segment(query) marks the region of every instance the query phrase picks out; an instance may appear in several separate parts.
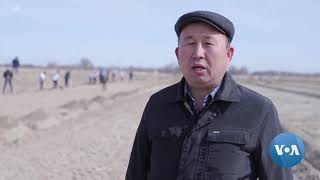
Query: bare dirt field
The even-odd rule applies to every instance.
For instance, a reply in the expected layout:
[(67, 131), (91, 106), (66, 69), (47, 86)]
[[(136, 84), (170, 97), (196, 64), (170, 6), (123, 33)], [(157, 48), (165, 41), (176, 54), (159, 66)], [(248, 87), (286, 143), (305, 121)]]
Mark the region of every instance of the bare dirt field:
[[(144, 106), (151, 94), (180, 80), (180, 75), (135, 72), (133, 81), (126, 80), (107, 83), (105, 92), (100, 85), (87, 85), (89, 71), (83, 70), (73, 70), (71, 74), (71, 87), (67, 88), (51, 89), (50, 76), (43, 91), (38, 90), (37, 79), (41, 69), (22, 69), (19, 73), (15, 74), (13, 83), (15, 92), (11, 94), (0, 95), (0, 180), (96, 180), (120, 180), (124, 177), (132, 144), (136, 129), (141, 117)], [(306, 154), (302, 162), (294, 169), (295, 179), (308, 180), (320, 180), (320, 110), (320, 100), (319, 96), (320, 79), (303, 80), (297, 79), (268, 79), (268, 81), (259, 79), (252, 80), (247, 77), (236, 79), (241, 83), (272, 99), (278, 109), (281, 122), (284, 128), (299, 135), (304, 141), (306, 145)], [(48, 69), (47, 74), (51, 75), (55, 70)], [(0, 81), (1, 89), (4, 82), (1, 77)]]

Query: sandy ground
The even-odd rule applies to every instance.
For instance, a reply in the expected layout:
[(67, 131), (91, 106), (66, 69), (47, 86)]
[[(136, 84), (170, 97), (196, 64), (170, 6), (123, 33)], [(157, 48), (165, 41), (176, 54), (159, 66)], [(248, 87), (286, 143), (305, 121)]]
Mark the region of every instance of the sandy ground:
[[(133, 139), (144, 107), (151, 94), (166, 86), (173, 84), (179, 80), (179, 76), (166, 75), (155, 73), (137, 73), (133, 81), (126, 80), (109, 83), (105, 92), (100, 85), (87, 85), (87, 78), (89, 71), (73, 71), (71, 75), (72, 81), (71, 87), (54, 90), (50, 89), (51, 85), (48, 80), (45, 91), (39, 91), (37, 85), (37, 75), (42, 70), (22, 69), (14, 79), (15, 94), (0, 95), (0, 180), (42, 180), (46, 179), (61, 180), (83, 180), (90, 179), (119, 180), (124, 178)], [(282, 124), (287, 130), (297, 133), (307, 142), (319, 142), (319, 121), (320, 114), (317, 110), (320, 104), (319, 99), (263, 87), (251, 84), (247, 85), (272, 99), (277, 106)], [(312, 180), (318, 180), (320, 176), (317, 166), (320, 158), (312, 154), (295, 168), (295, 179)], [(320, 151), (319, 143), (313, 143), (309, 151)], [(56, 70), (48, 70), (51, 74)]]

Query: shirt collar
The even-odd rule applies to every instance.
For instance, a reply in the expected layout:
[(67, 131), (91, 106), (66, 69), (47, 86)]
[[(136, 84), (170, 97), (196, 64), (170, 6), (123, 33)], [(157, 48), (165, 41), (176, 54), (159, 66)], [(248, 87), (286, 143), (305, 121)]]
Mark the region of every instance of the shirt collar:
[[(230, 73), (225, 73), (225, 74), (220, 84), (219, 88), (215, 88), (217, 89), (214, 95), (213, 101), (219, 101), (217, 100), (232, 102), (239, 102), (240, 100), (240, 93), (238, 89), (238, 85), (233, 79), (231, 75), (228, 74)], [(178, 82), (176, 93), (177, 91), (175, 98), (169, 101), (177, 102), (180, 101), (185, 101), (184, 85), (186, 81), (183, 77), (179, 83)]]
[[(215, 95), (219, 89), (220, 85), (220, 84), (211, 90), (209, 92), (205, 97), (204, 101), (202, 102), (204, 103), (208, 103), (206, 102), (210, 99), (211, 102), (214, 99)], [(189, 96), (193, 103), (194, 101), (195, 103), (195, 100), (191, 93), (191, 91), (189, 87), (189, 86), (185, 80), (184, 85), (184, 95), (185, 97)]]

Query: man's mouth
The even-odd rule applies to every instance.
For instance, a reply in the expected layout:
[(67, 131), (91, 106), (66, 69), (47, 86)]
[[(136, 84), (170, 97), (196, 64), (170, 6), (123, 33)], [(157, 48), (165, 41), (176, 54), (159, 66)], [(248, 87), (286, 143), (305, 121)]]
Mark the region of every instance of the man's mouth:
[(194, 65), (193, 64), (192, 69), (196, 71), (201, 71), (207, 69), (202, 65)]

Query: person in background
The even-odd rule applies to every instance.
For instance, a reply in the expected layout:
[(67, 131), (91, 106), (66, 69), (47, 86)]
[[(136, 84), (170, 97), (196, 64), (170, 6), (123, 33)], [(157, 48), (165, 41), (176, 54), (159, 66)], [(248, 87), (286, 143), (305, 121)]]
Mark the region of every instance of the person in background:
[(11, 70), (9, 69), (7, 69), (3, 74), (4, 81), (4, 85), (3, 88), (2, 93), (5, 94), (6, 87), (9, 86), (11, 94), (12, 92), (13, 94), (13, 88), (12, 84), (13, 74)]
[(89, 84), (96, 84), (97, 80), (98, 76), (99, 78), (99, 73), (101, 73), (97, 70), (92, 71), (89, 75)]
[(102, 85), (102, 89), (105, 90), (106, 88), (106, 84), (108, 80), (108, 73), (106, 69), (100, 69), (99, 76), (99, 81)]
[(15, 57), (12, 61), (12, 68), (13, 72), (18, 73), (18, 70), (20, 66), (19, 58), (17, 57)]
[(65, 87), (68, 87), (69, 85), (70, 74), (71, 74), (70, 70), (67, 70), (64, 76), (65, 83)]
[(53, 89), (54, 89), (58, 88), (58, 84), (60, 77), (59, 71), (57, 71), (52, 77), (53, 85)]
[(116, 79), (116, 72), (113, 70), (111, 73), (111, 80), (113, 83)]
[(132, 80), (133, 78), (133, 72), (134, 71), (130, 70), (129, 75), (129, 80)]
[(44, 71), (42, 72), (41, 72), (39, 76), (39, 80), (40, 90), (42, 90), (44, 85), (44, 83), (46, 79), (46, 72)]

